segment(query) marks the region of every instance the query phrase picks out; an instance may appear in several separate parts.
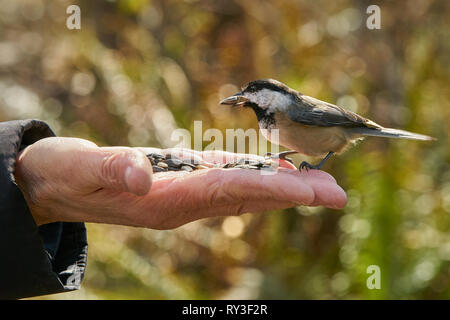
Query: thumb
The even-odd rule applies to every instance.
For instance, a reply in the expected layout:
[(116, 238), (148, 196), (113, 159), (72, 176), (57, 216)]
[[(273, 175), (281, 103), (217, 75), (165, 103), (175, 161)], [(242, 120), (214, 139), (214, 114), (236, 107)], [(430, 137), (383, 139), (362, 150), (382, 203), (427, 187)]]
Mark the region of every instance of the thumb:
[(132, 193), (136, 195), (145, 195), (150, 190), (152, 182), (152, 167), (145, 154), (141, 150), (124, 147), (102, 147), (93, 159), (93, 175), (96, 179), (96, 184), (101, 187), (113, 190)]

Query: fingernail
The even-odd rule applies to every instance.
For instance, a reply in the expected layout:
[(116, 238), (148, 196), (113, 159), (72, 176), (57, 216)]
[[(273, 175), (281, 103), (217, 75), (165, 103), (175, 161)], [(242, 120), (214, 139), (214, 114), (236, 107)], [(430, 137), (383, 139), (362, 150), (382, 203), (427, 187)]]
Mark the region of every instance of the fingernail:
[(137, 195), (145, 195), (150, 190), (152, 182), (151, 183), (151, 178), (146, 172), (141, 169), (130, 166), (125, 169), (125, 180), (128, 191)]

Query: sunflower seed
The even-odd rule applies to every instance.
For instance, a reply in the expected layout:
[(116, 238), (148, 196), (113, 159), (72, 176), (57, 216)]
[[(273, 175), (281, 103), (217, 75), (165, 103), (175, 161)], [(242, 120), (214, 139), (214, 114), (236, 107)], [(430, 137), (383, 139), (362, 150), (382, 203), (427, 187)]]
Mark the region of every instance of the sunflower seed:
[(157, 166), (163, 168), (168, 168), (168, 164), (164, 162), (161, 161), (157, 163)]
[(171, 158), (164, 161), (166, 162), (168, 166), (173, 167), (180, 167), (182, 165), (182, 161), (179, 159)]
[(184, 161), (182, 164), (184, 166), (188, 166), (194, 169), (196, 168), (198, 164), (196, 165), (193, 164), (189, 162)]
[(163, 172), (167, 171), (165, 169), (158, 166), (152, 166), (153, 172)]

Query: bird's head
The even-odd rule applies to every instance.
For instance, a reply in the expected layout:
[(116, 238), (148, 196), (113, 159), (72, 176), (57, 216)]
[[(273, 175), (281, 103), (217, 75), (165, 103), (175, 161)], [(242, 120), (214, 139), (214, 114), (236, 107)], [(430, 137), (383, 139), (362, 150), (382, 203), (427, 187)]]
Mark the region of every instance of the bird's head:
[(298, 93), (298, 92), (288, 87), (284, 84), (276, 80), (270, 79), (265, 79), (261, 80), (257, 80), (250, 82), (243, 87), (241, 91), (219, 102), (223, 105), (238, 106), (251, 107), (256, 111), (263, 111), (272, 113), (278, 111), (283, 111), (293, 100)]

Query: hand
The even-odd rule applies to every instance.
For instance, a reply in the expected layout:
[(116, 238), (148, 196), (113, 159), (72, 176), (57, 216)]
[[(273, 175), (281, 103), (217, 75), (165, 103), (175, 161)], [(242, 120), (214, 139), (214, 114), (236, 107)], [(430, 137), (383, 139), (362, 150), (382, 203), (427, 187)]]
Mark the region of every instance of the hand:
[[(18, 157), (15, 176), (17, 183), (22, 190), (37, 225), (58, 221), (96, 222), (162, 229), (171, 229), (199, 219), (216, 216), (237, 215), (247, 212), (260, 212), (302, 205), (316, 206), (321, 205), (333, 208), (342, 208), (346, 202), (346, 195), (330, 174), (316, 170), (300, 173), (292, 164), (282, 160), (276, 174), (263, 176), (258, 170), (209, 168), (190, 172), (181, 171), (152, 174), (151, 165), (142, 149), (121, 147), (99, 147), (90, 141), (73, 138), (53, 138), (41, 139), (25, 149)], [(224, 152), (183, 150), (182, 157), (196, 158), (206, 166), (225, 161), (225, 156), (235, 155)], [(173, 149), (158, 150), (161, 154), (182, 151)], [(247, 156), (253, 158), (258, 156)]]

